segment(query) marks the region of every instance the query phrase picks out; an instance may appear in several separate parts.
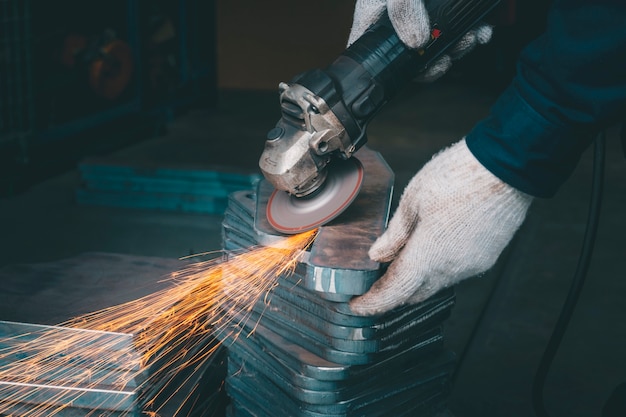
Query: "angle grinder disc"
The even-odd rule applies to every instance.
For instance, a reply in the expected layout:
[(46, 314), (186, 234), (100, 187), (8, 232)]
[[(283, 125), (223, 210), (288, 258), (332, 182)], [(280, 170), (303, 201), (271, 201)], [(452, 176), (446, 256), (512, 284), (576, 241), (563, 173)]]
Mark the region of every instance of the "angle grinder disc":
[(266, 216), (271, 226), (279, 232), (287, 234), (295, 234), (314, 229), (333, 220), (349, 207), (357, 196), (363, 183), (364, 173), (362, 165), (355, 157), (347, 160), (337, 160), (328, 165), (327, 177), (321, 188), (313, 196), (296, 197), (284, 191), (274, 190), (268, 201)]

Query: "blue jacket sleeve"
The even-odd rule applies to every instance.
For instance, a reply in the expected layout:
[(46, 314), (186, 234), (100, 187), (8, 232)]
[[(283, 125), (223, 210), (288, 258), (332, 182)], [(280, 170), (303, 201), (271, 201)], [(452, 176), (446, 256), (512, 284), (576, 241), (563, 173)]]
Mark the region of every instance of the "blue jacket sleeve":
[(519, 58), (515, 77), (510, 85), (497, 100), (488, 117), (477, 124), (466, 137), (468, 148), (484, 166), (501, 179), (519, 190), (538, 197), (551, 197), (571, 174), (584, 151), (590, 145), (594, 133), (626, 116), (626, 0), (555, 0), (549, 14), (546, 32), (523, 50)]

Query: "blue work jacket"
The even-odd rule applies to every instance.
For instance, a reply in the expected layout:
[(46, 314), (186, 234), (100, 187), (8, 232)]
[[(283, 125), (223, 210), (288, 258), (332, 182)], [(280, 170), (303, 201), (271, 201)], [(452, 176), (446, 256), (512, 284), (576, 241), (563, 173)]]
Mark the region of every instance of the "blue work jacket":
[(488, 117), (477, 124), (466, 137), (467, 145), (476, 158), (489, 170), (505, 182), (524, 192), (537, 197), (552, 197), (571, 174), (583, 153), (599, 130), (624, 119), (626, 115), (626, 0), (555, 0), (549, 12), (546, 31), (523, 50), (518, 61), (516, 74), (511, 84), (497, 100)]

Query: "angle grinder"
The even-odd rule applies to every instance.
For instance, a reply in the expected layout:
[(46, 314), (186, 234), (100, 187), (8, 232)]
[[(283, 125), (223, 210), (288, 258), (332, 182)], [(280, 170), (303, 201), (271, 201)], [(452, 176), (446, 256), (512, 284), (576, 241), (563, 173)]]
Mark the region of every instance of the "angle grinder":
[(289, 83), (279, 83), (281, 117), (275, 127), (268, 132), (264, 150), (259, 161), (260, 170), (275, 189), (267, 205), (267, 218), (272, 227), (281, 233), (292, 234), (314, 229), (334, 219), (346, 209), (358, 195), (364, 176), (363, 165), (352, 155), (365, 144), (367, 126), (384, 104), (393, 98), (404, 85), (422, 72), (466, 33), (477, 25), (498, 4), (500, 0), (424, 0), (431, 23), (431, 39), (422, 49), (414, 50), (407, 48), (397, 36), (386, 14), (325, 69), (314, 69), (298, 75)]

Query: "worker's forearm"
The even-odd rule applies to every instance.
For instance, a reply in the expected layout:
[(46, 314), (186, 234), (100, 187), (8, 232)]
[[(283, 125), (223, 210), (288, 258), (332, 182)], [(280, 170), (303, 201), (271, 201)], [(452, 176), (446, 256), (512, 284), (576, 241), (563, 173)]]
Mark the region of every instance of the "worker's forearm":
[(467, 144), (478, 160), (501, 179), (520, 190), (535, 196), (546, 197), (553, 195), (561, 184), (568, 178), (591, 139), (594, 132), (626, 116), (626, 3), (619, 1), (556, 0), (549, 17), (547, 32), (523, 50), (519, 61), (518, 72), (512, 84), (497, 101), (490, 116), (478, 124), (467, 137)]

